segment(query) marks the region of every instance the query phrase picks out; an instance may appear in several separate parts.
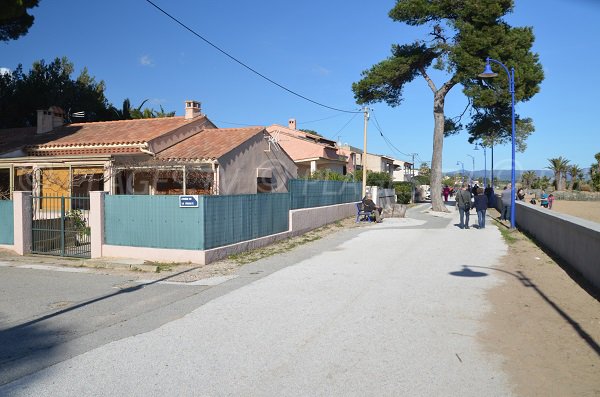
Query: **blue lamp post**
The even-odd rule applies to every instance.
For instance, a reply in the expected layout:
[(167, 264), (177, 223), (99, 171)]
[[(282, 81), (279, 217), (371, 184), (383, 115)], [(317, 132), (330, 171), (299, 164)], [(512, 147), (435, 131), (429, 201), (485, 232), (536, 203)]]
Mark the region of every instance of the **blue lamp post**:
[(460, 183), (464, 184), (464, 176), (465, 172), (464, 171), (464, 163), (461, 161), (457, 161), (457, 162), (456, 166), (457, 165), (461, 164), (462, 168), (461, 180), (462, 182)]
[(512, 156), (511, 179), (511, 215), (510, 213), (511, 228), (515, 229), (515, 190), (516, 186), (515, 175), (515, 148), (516, 140), (515, 117), (515, 91), (514, 72), (514, 68), (508, 69), (505, 65), (498, 61), (488, 57), (486, 60), (485, 68), (483, 73), (479, 74), (479, 77), (484, 78), (492, 78), (497, 76), (498, 74), (494, 72), (491, 67), (490, 62), (500, 65), (506, 72), (508, 76), (508, 88), (511, 95), (512, 143)]
[[(484, 160), (484, 188), (488, 186), (487, 179), (487, 163), (486, 152), (486, 148), (483, 144), (479, 145), (483, 148)], [(474, 150), (479, 150), (479, 146), (476, 142)]]
[(466, 155), (472, 158), (472, 171), (469, 179), (471, 187), (473, 187), (473, 179), (475, 164), (475, 157), (469, 154)]

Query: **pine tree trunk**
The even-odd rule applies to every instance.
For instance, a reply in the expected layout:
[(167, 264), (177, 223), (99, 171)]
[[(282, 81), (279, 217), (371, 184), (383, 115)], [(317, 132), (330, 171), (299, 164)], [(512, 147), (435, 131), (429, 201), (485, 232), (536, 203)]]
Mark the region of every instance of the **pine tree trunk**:
[(445, 96), (448, 90), (440, 90), (435, 93), (434, 98), (434, 127), (433, 150), (431, 166), (431, 184), (430, 189), (431, 193), (432, 207), (433, 211), (448, 212), (441, 195), (442, 191), (442, 160), (444, 133), (444, 127), (445, 121), (444, 110)]

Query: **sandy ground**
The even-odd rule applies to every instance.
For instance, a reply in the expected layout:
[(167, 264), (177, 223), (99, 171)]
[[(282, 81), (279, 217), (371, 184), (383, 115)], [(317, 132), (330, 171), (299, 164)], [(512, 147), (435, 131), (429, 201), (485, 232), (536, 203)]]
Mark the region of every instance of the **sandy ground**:
[(600, 201), (570, 201), (554, 200), (552, 211), (554, 211), (570, 215), (589, 220), (600, 223)]
[[(524, 235), (516, 232), (510, 234), (513, 241), (509, 243), (509, 253), (504, 258), (500, 267), (493, 269), (473, 269), (486, 272), (501, 271), (504, 283), (490, 291), (487, 296), (493, 307), (486, 319), (486, 329), (479, 337), (489, 351), (504, 357), (504, 369), (510, 376), (518, 396), (600, 396), (600, 307), (599, 292), (578, 285), (561, 266)], [(559, 206), (572, 203), (562, 202), (557, 208), (574, 208), (569, 205)]]

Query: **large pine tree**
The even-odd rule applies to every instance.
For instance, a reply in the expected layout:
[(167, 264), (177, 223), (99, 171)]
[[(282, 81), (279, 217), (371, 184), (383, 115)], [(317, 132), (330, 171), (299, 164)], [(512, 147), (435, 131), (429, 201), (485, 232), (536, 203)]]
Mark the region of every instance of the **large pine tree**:
[[(486, 56), (499, 60), (509, 67), (514, 67), (516, 74), (516, 101), (528, 100), (538, 92), (540, 83), (543, 79), (543, 71), (537, 55), (531, 52), (534, 37), (531, 27), (517, 28), (509, 26), (502, 18), (513, 9), (513, 0), (398, 0), (389, 15), (393, 20), (413, 26), (426, 25), (430, 27), (430, 36), (409, 44), (393, 44), (391, 56), (362, 73), (362, 79), (352, 86), (357, 102), (361, 104), (385, 102), (391, 106), (399, 106), (403, 99), (402, 92), (405, 84), (412, 82), (415, 78), (422, 77), (433, 93), (433, 109), (434, 121), (433, 148), (431, 167), (431, 188), (432, 206), (435, 211), (446, 211), (441, 195), (442, 169), (442, 157), (444, 133), (454, 132), (458, 126), (445, 117), (444, 109), (446, 94), (457, 85), (462, 85), (464, 93), (471, 98), (474, 107), (478, 109), (506, 108), (506, 104), (510, 102), (507, 86), (507, 76), (501, 74), (492, 82), (483, 83), (477, 76), (483, 70)], [(430, 67), (447, 72), (447, 80), (441, 84), (434, 82), (429, 73)]]

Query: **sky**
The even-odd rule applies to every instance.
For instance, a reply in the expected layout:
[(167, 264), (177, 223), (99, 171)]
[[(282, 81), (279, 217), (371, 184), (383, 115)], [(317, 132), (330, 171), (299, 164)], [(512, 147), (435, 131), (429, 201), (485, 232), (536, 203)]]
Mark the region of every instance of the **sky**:
[[(96, 80), (105, 80), (107, 100), (119, 108), (127, 97), (135, 107), (148, 98), (147, 105), (184, 115), (184, 100), (199, 100), (203, 111), (218, 127), (227, 128), (246, 125), (287, 125), (288, 119), (295, 118), (299, 128), (312, 129), (329, 138), (363, 148), (363, 115), (331, 110), (298, 97), (256, 75), (168, 18), (145, 0), (114, 0), (92, 1), (68, 0), (41, 0), (38, 7), (31, 10), (36, 19), (28, 34), (15, 41), (0, 44), (0, 69), (14, 70), (19, 63), (28, 71), (34, 61), (66, 56), (75, 66), (74, 79), (85, 66)], [(152, 1), (217, 46), (263, 75), (294, 92), (330, 107), (352, 111), (359, 110), (351, 89), (352, 83), (361, 79), (361, 72), (389, 56), (391, 45), (409, 43), (427, 36), (426, 28), (409, 26), (390, 20), (388, 13), (396, 1), (367, 2), (356, 0), (255, 1), (209, 0)], [(536, 130), (528, 139), (526, 152), (516, 155), (516, 169), (546, 169), (549, 159), (561, 156), (584, 168), (589, 167), (600, 148), (597, 93), (600, 75), (595, 69), (600, 63), (600, 0), (516, 0), (514, 12), (505, 18), (513, 26), (532, 26), (536, 39), (532, 50), (539, 54), (545, 75), (540, 92), (528, 102), (516, 104), (516, 113), (533, 119)], [(433, 141), (433, 96), (424, 79), (419, 77), (405, 87), (402, 105), (393, 108), (383, 103), (373, 104), (368, 129), (368, 152), (419, 163), (431, 161)], [(444, 139), (443, 171), (489, 169), (491, 158), (489, 151), (477, 150), (467, 141), (468, 134), (464, 132)], [(468, 102), (457, 85), (446, 97), (446, 116), (453, 117), (462, 113)], [(494, 148), (494, 169), (511, 169), (511, 145)], [(437, 72), (432, 77), (439, 88), (448, 78)]]

